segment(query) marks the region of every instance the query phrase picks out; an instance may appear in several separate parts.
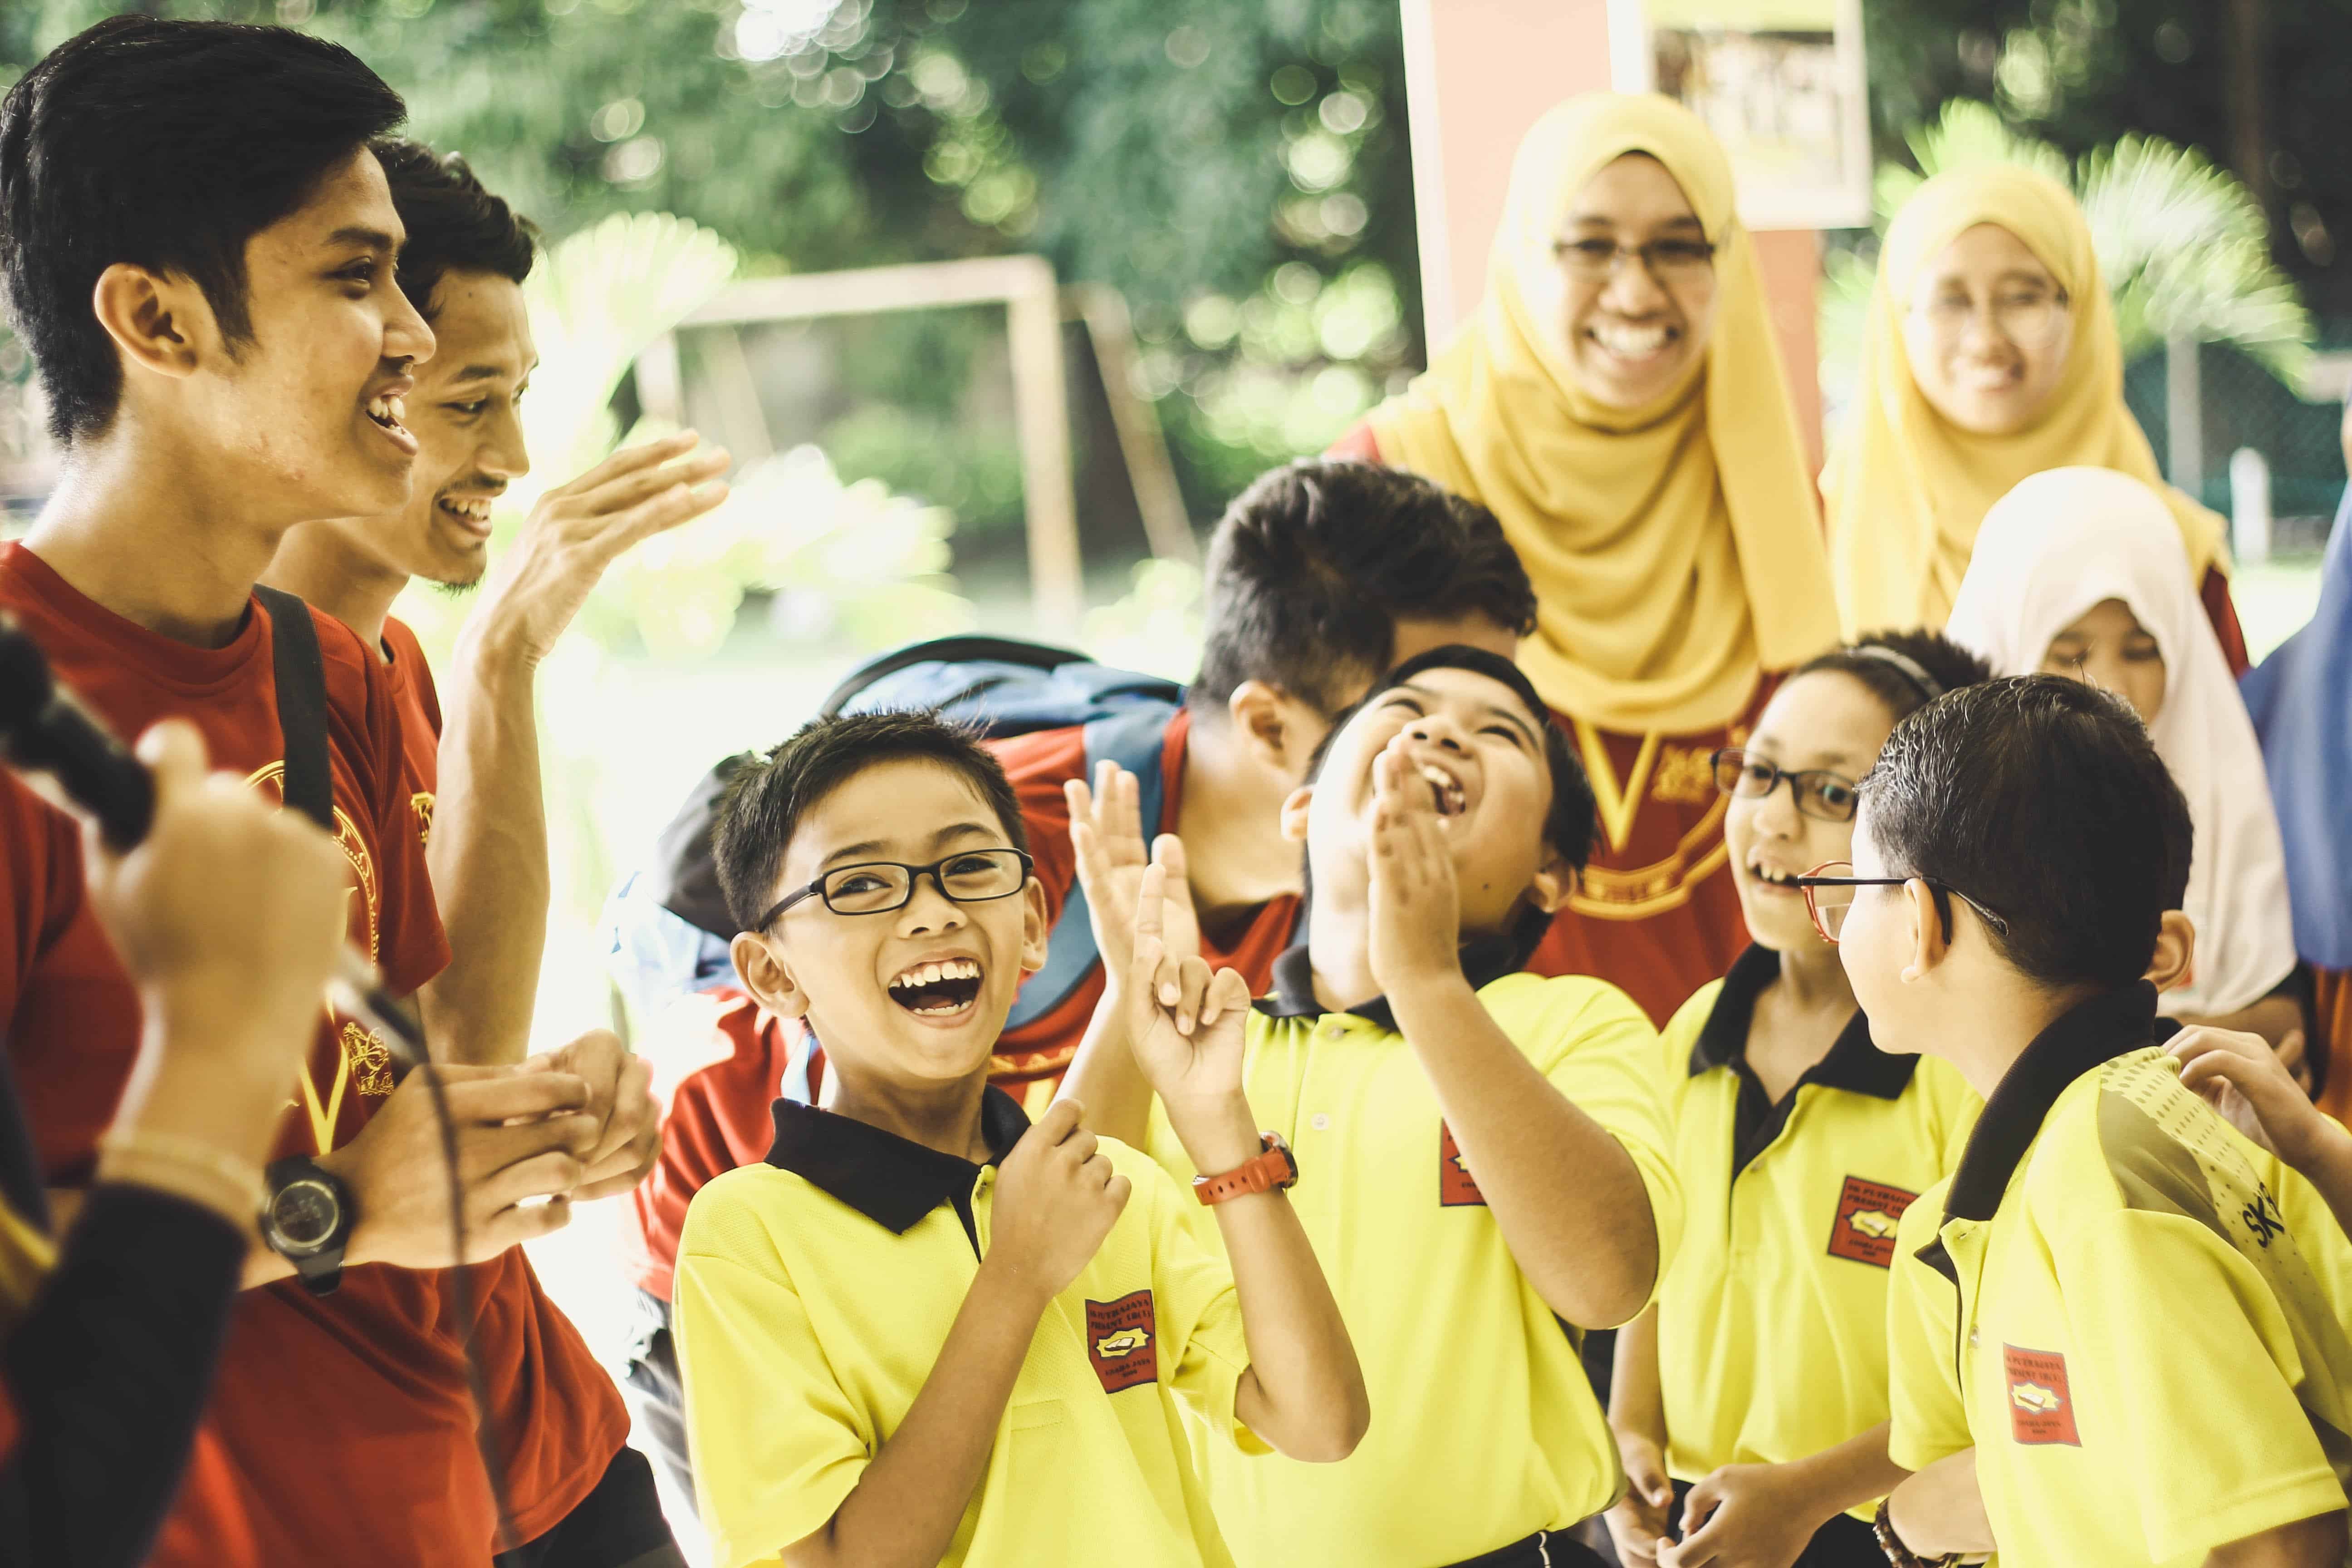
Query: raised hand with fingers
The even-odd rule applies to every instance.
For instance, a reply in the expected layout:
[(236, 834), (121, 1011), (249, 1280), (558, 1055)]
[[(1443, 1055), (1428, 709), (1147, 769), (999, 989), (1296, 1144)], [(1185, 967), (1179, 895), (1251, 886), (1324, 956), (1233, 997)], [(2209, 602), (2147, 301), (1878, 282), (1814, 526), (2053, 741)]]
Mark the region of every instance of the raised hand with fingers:
[(1459, 898), (1454, 862), (1431, 790), (1420, 782), (1409, 756), (1411, 736), (1400, 734), (1374, 761), (1372, 776), (1377, 810), (1369, 860), (1370, 927), (1368, 955), (1373, 976), (1390, 994), (1416, 979), (1459, 974)]
[(513, 546), (500, 556), (489, 574), (478, 619), (481, 637), (531, 667), (545, 659), (607, 569), (623, 552), (646, 539), (676, 528), (715, 509), (730, 493), (722, 477), (732, 460), (724, 447), (699, 446), (699, 437), (690, 431), (623, 449), (541, 498)]
[(1180, 962), (1200, 951), (1199, 925), (1191, 896), (1183, 847), (1177, 836), (1162, 833), (1147, 847), (1141, 828), (1139, 780), (1113, 761), (1099, 762), (1092, 790), (1081, 778), (1067, 781), (1065, 790), (1078, 878), (1087, 896), (1090, 921), (1107, 979), (1114, 983), (1127, 973), (1136, 943), (1134, 913), (1146, 868), (1155, 866), (1163, 870), (1158, 934), (1167, 951)]
[(1003, 1161), (993, 1208), (993, 1233), (984, 1266), (1006, 1271), (1042, 1303), (1068, 1287), (1098, 1250), (1129, 1200), (1132, 1185), (1099, 1151), (1097, 1137), (1080, 1123), (1084, 1110), (1075, 1100), (1054, 1101)]
[(1166, 869), (1156, 864), (1145, 869), (1137, 890), (1134, 917), (1135, 946), (1123, 992), (1130, 1047), (1139, 1066), (1174, 1119), (1187, 1107), (1231, 1100), (1242, 1091), (1244, 1024), (1252, 998), (1240, 973), (1228, 968), (1213, 973), (1196, 952), (1179, 960), (1162, 937)]

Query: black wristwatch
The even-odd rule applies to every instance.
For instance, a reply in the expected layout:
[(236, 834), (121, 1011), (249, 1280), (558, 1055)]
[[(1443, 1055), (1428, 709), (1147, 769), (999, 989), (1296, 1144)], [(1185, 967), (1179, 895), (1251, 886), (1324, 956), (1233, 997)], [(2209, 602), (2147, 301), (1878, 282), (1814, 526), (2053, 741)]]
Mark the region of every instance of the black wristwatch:
[(307, 1289), (320, 1297), (333, 1292), (340, 1284), (345, 1247), (355, 1220), (354, 1206), (345, 1184), (310, 1160), (298, 1156), (274, 1162), (265, 1172), (267, 1192), (259, 1219), (260, 1233), (270, 1248), (292, 1263)]

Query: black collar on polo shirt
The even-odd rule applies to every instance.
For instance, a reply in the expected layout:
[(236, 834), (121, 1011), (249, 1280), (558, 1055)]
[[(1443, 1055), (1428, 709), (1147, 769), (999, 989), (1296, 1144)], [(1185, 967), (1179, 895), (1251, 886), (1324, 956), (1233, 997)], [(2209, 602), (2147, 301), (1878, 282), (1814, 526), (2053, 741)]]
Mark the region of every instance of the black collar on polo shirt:
[(2082, 1075), (2119, 1056), (2150, 1046), (2157, 1040), (2157, 992), (2151, 984), (2142, 981), (2087, 998), (2054, 1020), (2032, 1041), (1998, 1084), (1980, 1114), (1952, 1181), (1945, 1205), (1945, 1217), (1987, 1221), (1994, 1215), (2018, 1164), (2036, 1137), (2055, 1099)]
[[(1755, 1005), (1762, 991), (1780, 973), (1779, 953), (1751, 943), (1726, 973), (1717, 1000), (1690, 1053), (1687, 1072), (1694, 1077), (1713, 1068), (1744, 1063)], [(1900, 1097), (1916, 1070), (1917, 1058), (1882, 1052), (1873, 1044), (1866, 1016), (1857, 1008), (1825, 1056), (1800, 1079), (1892, 1100)]]
[[(765, 1163), (795, 1173), (895, 1233), (902, 1235), (943, 1202), (952, 1203), (970, 1235), (974, 1229), (968, 1205), (981, 1165), (910, 1141), (855, 1119), (780, 1098), (772, 1107), (775, 1135)], [(1020, 1103), (992, 1085), (984, 1090), (981, 1110), (982, 1138), (992, 1153), (990, 1164), (999, 1163), (1031, 1125)]]
[[(1272, 966), (1273, 993), (1254, 1002), (1255, 1010), (1278, 1019), (1311, 1018), (1328, 1012), (1315, 996), (1308, 943), (1302, 942), (1281, 952)], [(1459, 954), (1463, 971), (1475, 991), (1522, 968), (1527, 955), (1524, 943), (1509, 934), (1479, 938), (1462, 946)], [(1345, 1010), (1348, 1014), (1368, 1019), (1391, 1033), (1398, 1032), (1392, 1011), (1384, 994)]]

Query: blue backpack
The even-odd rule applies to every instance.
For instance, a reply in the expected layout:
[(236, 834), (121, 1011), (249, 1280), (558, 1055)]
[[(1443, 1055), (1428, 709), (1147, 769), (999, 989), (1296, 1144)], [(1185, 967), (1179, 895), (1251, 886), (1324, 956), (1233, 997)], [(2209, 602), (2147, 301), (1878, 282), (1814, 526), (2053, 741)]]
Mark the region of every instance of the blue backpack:
[[(1087, 777), (1101, 760), (1114, 761), (1138, 778), (1139, 812), (1146, 841), (1160, 832), (1162, 805), (1162, 744), (1166, 725), (1182, 703), (1183, 689), (1172, 681), (1101, 665), (1073, 650), (1013, 638), (969, 635), (929, 640), (879, 656), (850, 673), (820, 705), (820, 716), (929, 709), (992, 740), (1082, 725)], [(736, 930), (718, 883), (711, 838), (732, 780), (752, 752), (725, 757), (702, 778), (657, 838), (652, 864), (626, 879), (608, 901), (602, 923), (609, 957), (634, 1001), (649, 1012), (678, 996), (731, 982), (735, 972), (727, 947)], [(1051, 1012), (1076, 989), (1097, 959), (1083, 887), (1074, 881), (1051, 932), (1047, 966), (1024, 983), (1004, 1026), (1016, 1029)]]

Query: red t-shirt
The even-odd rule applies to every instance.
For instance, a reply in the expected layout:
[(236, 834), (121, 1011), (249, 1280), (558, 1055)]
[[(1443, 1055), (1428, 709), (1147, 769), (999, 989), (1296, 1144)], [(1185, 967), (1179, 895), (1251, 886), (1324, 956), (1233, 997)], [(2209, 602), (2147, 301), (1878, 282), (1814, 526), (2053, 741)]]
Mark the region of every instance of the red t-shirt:
[[(668, 1084), (662, 1164), (633, 1196), (634, 1220), (625, 1249), (629, 1273), (641, 1288), (667, 1300), (671, 1294), (671, 1268), (688, 1204), (703, 1184), (724, 1171), (762, 1160), (773, 1138), (769, 1107), (777, 1097), (800, 1032), (735, 990), (711, 991), (712, 1027), (690, 1059), (680, 1061)], [(1087, 775), (1084, 729), (1070, 726), (989, 742), (1015, 790), (1050, 921), (1057, 920), (1076, 876), (1064, 784)], [(1082, 1039), (1104, 985), (1098, 961), (1069, 995), (1046, 1014), (1002, 1037), (991, 1065), (992, 1080), (1029, 1100), (1034, 1112), (1053, 1091)], [(1211, 964), (1239, 970), (1255, 994), (1270, 986), (1273, 960), (1294, 940), (1299, 900), (1286, 894), (1265, 904), (1224, 943), (1204, 931), (1202, 952)], [(1191, 715), (1180, 708), (1163, 731), (1161, 830), (1172, 830), (1179, 813)]]
[[(566, 1315), (547, 1297), (523, 1249), (517, 1246), (469, 1271), (477, 1355), (505, 1454), (507, 1499), (517, 1540), (528, 1542), (554, 1527), (593, 1489), (626, 1438), (630, 1420), (618, 1391)], [(391, 682), (402, 720), (403, 782), (421, 849), (429, 832), (436, 787), (441, 713), (432, 673), (410, 627), (388, 618), (384, 635)], [(460, 1331), (445, 1299), (444, 1328), (454, 1338)], [(531, 984), (535, 976), (518, 976), (517, 984)]]
[[(232, 1317), (203, 1438), (219, 1456), (191, 1475), (152, 1562), (166, 1568), (218, 1568), (221, 1545), (247, 1525), (261, 1561), (351, 1565), (483, 1563), (493, 1528), (463, 1368), (437, 1322), (440, 1296), (433, 1275), (373, 1265), (347, 1270), (339, 1292), (317, 1299), (291, 1279), (241, 1293)], [(85, 902), (78, 832), (12, 775), (0, 780), (0, 864), (7, 868), (8, 896), (0, 905), (0, 1020), (47, 1180), (66, 1186), (86, 1179), (138, 1050), (140, 1002)], [(0, 545), (0, 604), (43, 647), (60, 680), (126, 739), (163, 716), (186, 716), (205, 733), (213, 764), (276, 792), (282, 773), (268, 619), (256, 605), (228, 646), (210, 650), (169, 640), (112, 614), (73, 589), (22, 545)], [(352, 869), (351, 940), (378, 962), (394, 993), (411, 992), (446, 963), (447, 952), (399, 774), (400, 720), (379, 662), (345, 626), (313, 613), (326, 668), (329, 739), (339, 844)], [(348, 1142), (393, 1088), (388, 1051), (359, 1025), (326, 1015), (316, 1048), (293, 1090), (275, 1153), (313, 1154)]]

